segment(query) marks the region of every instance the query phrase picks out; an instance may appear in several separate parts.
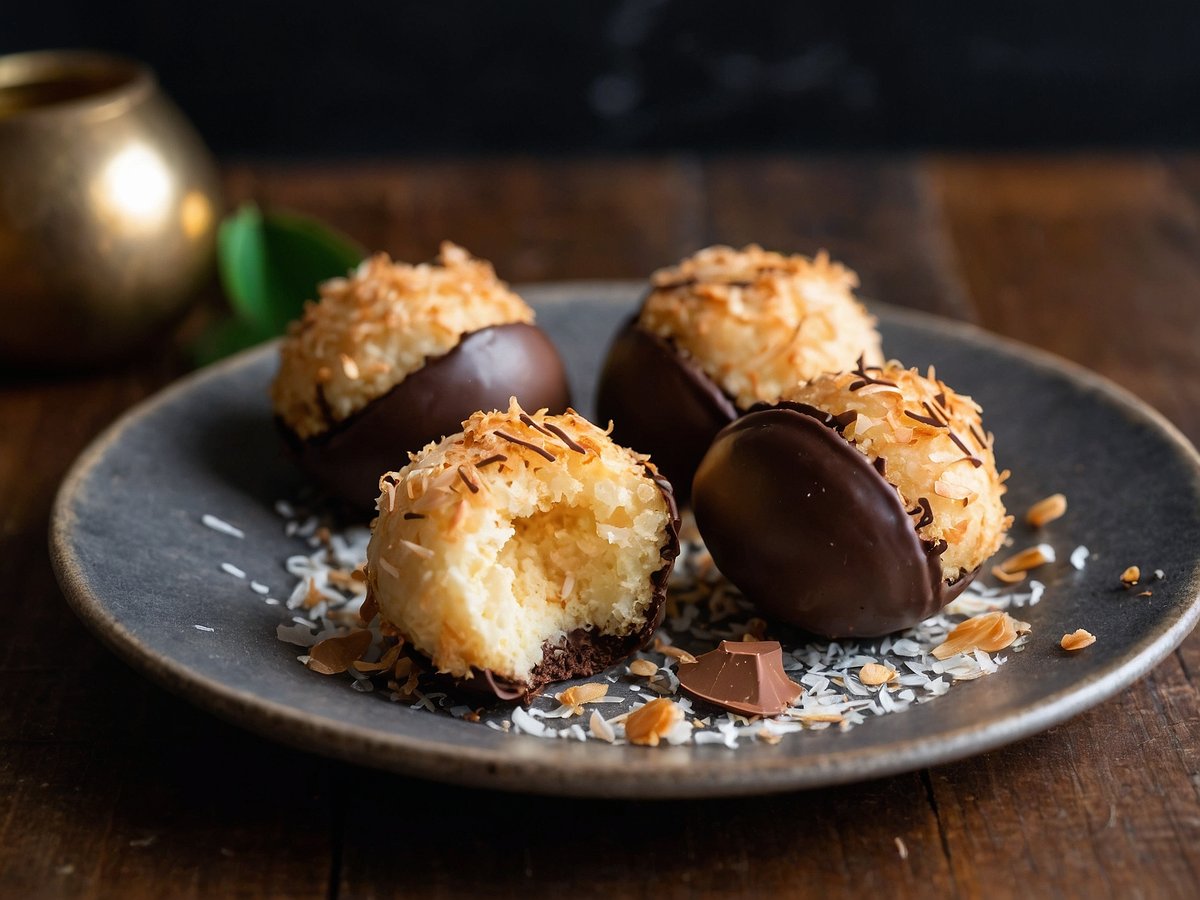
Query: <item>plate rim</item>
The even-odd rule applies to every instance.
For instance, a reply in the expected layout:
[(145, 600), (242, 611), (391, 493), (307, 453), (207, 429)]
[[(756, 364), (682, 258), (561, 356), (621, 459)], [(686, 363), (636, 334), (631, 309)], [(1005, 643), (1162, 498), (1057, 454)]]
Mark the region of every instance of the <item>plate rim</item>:
[[(866, 780), (948, 763), (1004, 746), (1047, 729), (1111, 698), (1162, 662), (1200, 621), (1200, 565), (1187, 575), (1191, 600), (1165, 628), (1114, 668), (1042, 698), (1036, 704), (984, 723), (891, 744), (886, 755), (877, 748), (831, 749), (808, 755), (799, 767), (793, 757), (764, 756), (732, 767), (725, 756), (689, 750), (689, 765), (631, 771), (618, 754), (609, 765), (584, 760), (562, 771), (545, 766), (537, 756), (524, 757), (505, 750), (433, 743), (410, 735), (382, 732), (310, 712), (225, 684), (143, 644), (109, 611), (89, 587), (71, 539), (75, 516), (73, 504), (88, 476), (125, 431), (183, 393), (276, 352), (277, 338), (177, 379), (124, 412), (87, 445), (64, 477), (51, 508), (49, 543), (52, 565), (62, 593), (83, 624), (122, 660), (157, 683), (203, 709), (259, 735), (353, 763), (436, 781), (519, 792), (582, 797), (658, 798), (747, 795), (813, 788)], [(1124, 411), (1156, 427), (1192, 465), (1194, 478), (1200, 486), (1200, 454), (1172, 422), (1129, 390), (1075, 362), (970, 323), (871, 300), (868, 307), (891, 320), (998, 347), (1097, 392)], [(582, 293), (625, 299), (644, 286), (638, 281), (571, 280), (516, 286), (523, 296), (540, 303), (566, 302)]]

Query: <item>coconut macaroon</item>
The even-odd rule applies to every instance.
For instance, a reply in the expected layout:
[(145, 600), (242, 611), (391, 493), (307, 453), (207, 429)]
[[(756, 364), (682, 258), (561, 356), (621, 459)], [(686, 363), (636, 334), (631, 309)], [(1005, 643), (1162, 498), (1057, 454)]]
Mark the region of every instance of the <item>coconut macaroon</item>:
[(907, 627), (935, 613), (967, 585), (985, 560), (999, 548), (1011, 521), (1002, 504), (1006, 474), (997, 472), (992, 436), (983, 430), (980, 407), (936, 378), (932, 368), (926, 377), (893, 361), (877, 368), (861, 364), (851, 372), (823, 375), (787, 391), (776, 405), (758, 407), (718, 435), (696, 474), (694, 501), (697, 524), (719, 568), (755, 602), (776, 617), (828, 636), (874, 636)]
[(784, 391), (821, 373), (848, 370), (860, 356), (870, 363), (881, 361), (880, 338), (873, 319), (855, 297), (856, 275), (821, 252), (815, 258), (771, 252), (753, 244), (740, 250), (722, 246), (709, 247), (671, 267), (653, 273), (651, 289), (640, 310), (615, 339), (602, 375), (598, 402), (602, 416), (613, 418), (617, 439), (653, 456), (681, 494), (687, 494), (696, 465), (714, 434), (738, 414), (756, 403), (777, 401)]
[(465, 250), (446, 241), (436, 262), (409, 266), (377, 253), (347, 277), (330, 280), (319, 286), (320, 301), (308, 304), (302, 318), (291, 326), (280, 350), (280, 369), (270, 391), (278, 421), (301, 466), (335, 494), (368, 508), (375, 498), (378, 476), (404, 459), (406, 453), (457, 429), (460, 421), (475, 410), (499, 407), (513, 394), (531, 406), (561, 411), (570, 401), (563, 365), (548, 338), (534, 324), (534, 312), (497, 277), (490, 263), (471, 257)]
[(604, 432), (571, 410), (560, 416), (524, 412), (514, 398), (505, 412), (478, 412), (462, 423), (462, 432), (425, 447), (404, 468), (381, 477), (378, 516), (368, 550), (368, 589), (382, 616), (442, 673), (508, 699), (527, 696), (549, 682), (592, 674), (633, 653), (647, 641), (661, 620), (667, 581), (678, 547), (678, 521), (671, 489), (644, 457), (616, 444)]
[(768, 251), (754, 244), (739, 250), (723, 246), (709, 247), (671, 267), (659, 270), (651, 277), (652, 289), (638, 317), (639, 328), (671, 342), (691, 358), (742, 410), (760, 402), (772, 403), (795, 384), (822, 373), (848, 370), (861, 355), (869, 364), (881, 361), (880, 338), (873, 319), (853, 295), (858, 283), (856, 274), (821, 251), (813, 258)]

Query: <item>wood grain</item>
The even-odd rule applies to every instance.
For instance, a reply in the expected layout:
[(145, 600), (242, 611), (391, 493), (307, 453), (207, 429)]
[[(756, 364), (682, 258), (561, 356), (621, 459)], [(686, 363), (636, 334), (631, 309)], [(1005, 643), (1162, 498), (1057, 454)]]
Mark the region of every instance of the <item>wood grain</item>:
[[(0, 376), (0, 584), (6, 585), (6, 627), (0, 634), (0, 895), (53, 897), (723, 896), (974, 897), (1039, 896), (1192, 897), (1200, 883), (1200, 642), (1194, 638), (1135, 688), (1075, 720), (1013, 746), (940, 769), (840, 788), (731, 802), (598, 802), (515, 796), (444, 787), (335, 764), (247, 735), (185, 705), (129, 672), (79, 626), (56, 591), (46, 555), (45, 533), (53, 491), (72, 458), (114, 415), (182, 370), (178, 341), (121, 370), (66, 377)], [(1077, 360), (1114, 378), (1167, 413), (1194, 440), (1200, 430), (1200, 158), (1118, 157), (785, 158), (410, 161), (353, 165), (238, 164), (227, 171), (228, 196), (308, 212), (399, 258), (426, 259), (447, 236), (491, 259), (506, 279), (638, 277), (711, 240), (811, 251), (823, 246), (858, 269), (866, 296), (968, 319)]]

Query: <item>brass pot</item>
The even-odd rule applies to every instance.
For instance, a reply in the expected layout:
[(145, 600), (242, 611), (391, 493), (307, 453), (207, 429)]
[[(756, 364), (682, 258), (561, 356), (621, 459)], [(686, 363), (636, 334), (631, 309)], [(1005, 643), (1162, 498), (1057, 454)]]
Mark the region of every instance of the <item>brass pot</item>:
[(216, 226), (220, 213), (219, 184), (213, 160), (193, 128), (160, 89), (152, 72), (134, 61), (90, 52), (50, 51), (0, 56), (0, 364), (69, 365), (86, 364), (123, 355), (176, 319), (211, 271)]

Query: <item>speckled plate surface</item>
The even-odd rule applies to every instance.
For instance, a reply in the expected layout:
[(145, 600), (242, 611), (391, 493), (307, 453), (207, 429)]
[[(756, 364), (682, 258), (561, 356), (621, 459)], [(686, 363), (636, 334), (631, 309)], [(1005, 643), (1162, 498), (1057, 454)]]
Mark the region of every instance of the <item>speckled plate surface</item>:
[[(1079, 367), (964, 325), (879, 306), (886, 353), (913, 365), (936, 364), (940, 377), (983, 404), (987, 426), (996, 433), (998, 462), (1013, 471), (1007, 505), (1019, 516), (1031, 502), (1056, 491), (1069, 496), (1070, 513), (1044, 530), (1044, 539), (1060, 549), (1060, 561), (1038, 573), (1049, 588), (1041, 604), (1022, 613), (1034, 626), (1033, 641), (995, 675), (955, 686), (944, 698), (840, 732), (834, 730), (790, 735), (775, 745), (632, 748), (503, 734), (474, 724), (357, 694), (341, 679), (317, 677), (296, 663), (297, 649), (276, 640), (276, 625), (288, 617), (218, 570), (224, 560), (254, 572), (276, 572), (298, 545), (283, 534), (273, 501), (296, 495), (301, 480), (279, 453), (265, 391), (276, 365), (274, 347), (255, 349), (183, 380), (128, 413), (87, 449), (63, 484), (53, 515), (51, 548), (60, 584), (80, 618), (125, 660), (181, 696), (252, 730), (303, 748), (398, 772), (460, 783), (553, 794), (613, 796), (702, 796), (780, 791), (875, 777), (965, 757), (1048, 728), (1111, 696), (1144, 674), (1181, 642), (1200, 614), (1200, 457), (1170, 424), (1130, 395)], [(639, 297), (637, 284), (542, 285), (525, 291), (568, 362), (580, 408), (587, 413), (606, 341)], [(1167, 573), (1147, 599), (1121, 588), (1117, 577), (1130, 564)], [(1058, 637), (1081, 626), (1098, 635), (1097, 644), (1072, 656), (1057, 648)], [(236, 523), (247, 533), (244, 542), (227, 539), (200, 524), (205, 512)], [(1093, 557), (1081, 572), (1064, 559), (1077, 544), (1090, 547)], [(1019, 545), (1036, 539), (1017, 530)]]

